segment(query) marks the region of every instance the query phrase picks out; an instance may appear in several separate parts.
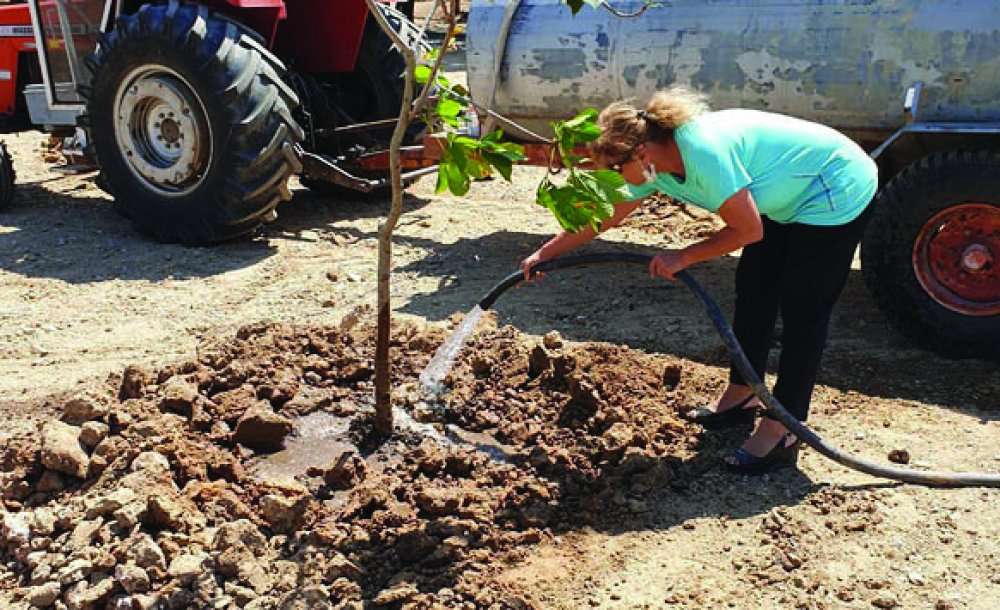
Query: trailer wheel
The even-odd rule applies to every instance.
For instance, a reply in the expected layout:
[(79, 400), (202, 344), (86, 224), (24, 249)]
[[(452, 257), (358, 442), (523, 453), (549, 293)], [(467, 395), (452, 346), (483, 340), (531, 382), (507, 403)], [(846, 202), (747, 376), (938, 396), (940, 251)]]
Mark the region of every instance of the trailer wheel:
[(987, 152), (949, 152), (933, 154), (907, 168), (884, 187), (875, 202), (876, 208), (862, 244), (861, 256), (865, 280), (883, 311), (903, 332), (930, 349), (947, 356), (1000, 358), (1000, 155)]
[(95, 152), (102, 168), (102, 179), (115, 199), (115, 206), (141, 231), (161, 240), (196, 245), (212, 243), (247, 234), (274, 216), (277, 204), (290, 198), (286, 181), (300, 166), (292, 146), (305, 136), (290, 112), (299, 103), (294, 92), (284, 83), (285, 66), (260, 44), (253, 33), (203, 7), (174, 3), (144, 6), (134, 15), (122, 16), (87, 64), (94, 74), (93, 86), (82, 93), (86, 96)]
[(0, 211), (9, 207), (13, 198), (14, 189), (16, 178), (16, 173), (13, 166), (11, 157), (6, 147), (6, 143), (0, 142)]

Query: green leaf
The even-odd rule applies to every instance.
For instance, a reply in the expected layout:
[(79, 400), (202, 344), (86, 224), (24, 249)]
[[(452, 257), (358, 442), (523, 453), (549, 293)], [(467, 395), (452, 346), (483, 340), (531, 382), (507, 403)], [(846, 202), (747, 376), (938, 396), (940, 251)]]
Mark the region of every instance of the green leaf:
[(427, 83), (430, 79), (431, 73), (431, 67), (426, 65), (416, 65), (414, 72), (414, 78), (417, 83), (422, 85)]
[(508, 158), (503, 155), (490, 151), (484, 150), (482, 153), (484, 160), (497, 170), (508, 182), (511, 182), (513, 162)]
[(443, 161), (439, 166), (438, 170), (436, 187), (435, 188), (435, 193), (438, 194), (444, 193), (449, 187), (448, 176), (448, 172), (445, 168), (445, 164)]
[(463, 196), (468, 192), (470, 185), (470, 179), (464, 170), (464, 165), (461, 169), (454, 163), (448, 163), (441, 166), (447, 175), (448, 186), (451, 193), (457, 196)]
[(436, 108), (436, 113), (441, 120), (453, 127), (458, 127), (459, 124), (458, 117), (464, 109), (463, 105), (451, 99), (441, 98), (438, 102)]
[(574, 16), (581, 10), (584, 4), (583, 0), (565, 0), (565, 2), (570, 9)]

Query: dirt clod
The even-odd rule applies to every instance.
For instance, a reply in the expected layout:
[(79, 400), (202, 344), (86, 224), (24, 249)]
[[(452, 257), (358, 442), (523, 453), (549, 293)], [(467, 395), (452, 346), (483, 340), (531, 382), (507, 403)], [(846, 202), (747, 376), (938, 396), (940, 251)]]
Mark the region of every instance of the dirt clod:
[(235, 441), (252, 449), (263, 451), (276, 451), (282, 448), (285, 438), (293, 429), (293, 423), (288, 419), (274, 412), (270, 405), (261, 401), (248, 408), (237, 424), (234, 437)]
[(910, 460), (910, 455), (908, 451), (904, 449), (895, 449), (889, 452), (888, 457), (889, 461), (899, 464), (909, 464)]

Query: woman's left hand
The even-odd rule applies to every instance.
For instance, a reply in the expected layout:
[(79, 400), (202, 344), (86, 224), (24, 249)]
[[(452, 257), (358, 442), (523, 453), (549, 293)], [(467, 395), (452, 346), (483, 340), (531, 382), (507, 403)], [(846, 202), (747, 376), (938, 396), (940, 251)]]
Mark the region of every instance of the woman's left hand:
[(689, 266), (684, 250), (665, 250), (653, 258), (650, 264), (649, 269), (651, 277), (661, 277), (670, 280), (675, 280), (675, 274)]

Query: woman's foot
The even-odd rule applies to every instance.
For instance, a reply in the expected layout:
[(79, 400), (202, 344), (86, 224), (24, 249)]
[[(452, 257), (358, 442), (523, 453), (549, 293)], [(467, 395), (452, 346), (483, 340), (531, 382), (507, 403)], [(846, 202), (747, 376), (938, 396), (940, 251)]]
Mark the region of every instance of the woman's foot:
[(793, 435), (778, 421), (766, 417), (761, 419), (760, 425), (741, 447), (723, 460), (729, 470), (740, 474), (759, 475), (782, 468), (792, 467), (796, 465), (800, 445), (800, 441)]
[(717, 401), (713, 409), (704, 407), (689, 411), (684, 415), (688, 420), (698, 423), (707, 429), (718, 430), (752, 424), (756, 416), (759, 405), (759, 401), (748, 386), (730, 384)]

